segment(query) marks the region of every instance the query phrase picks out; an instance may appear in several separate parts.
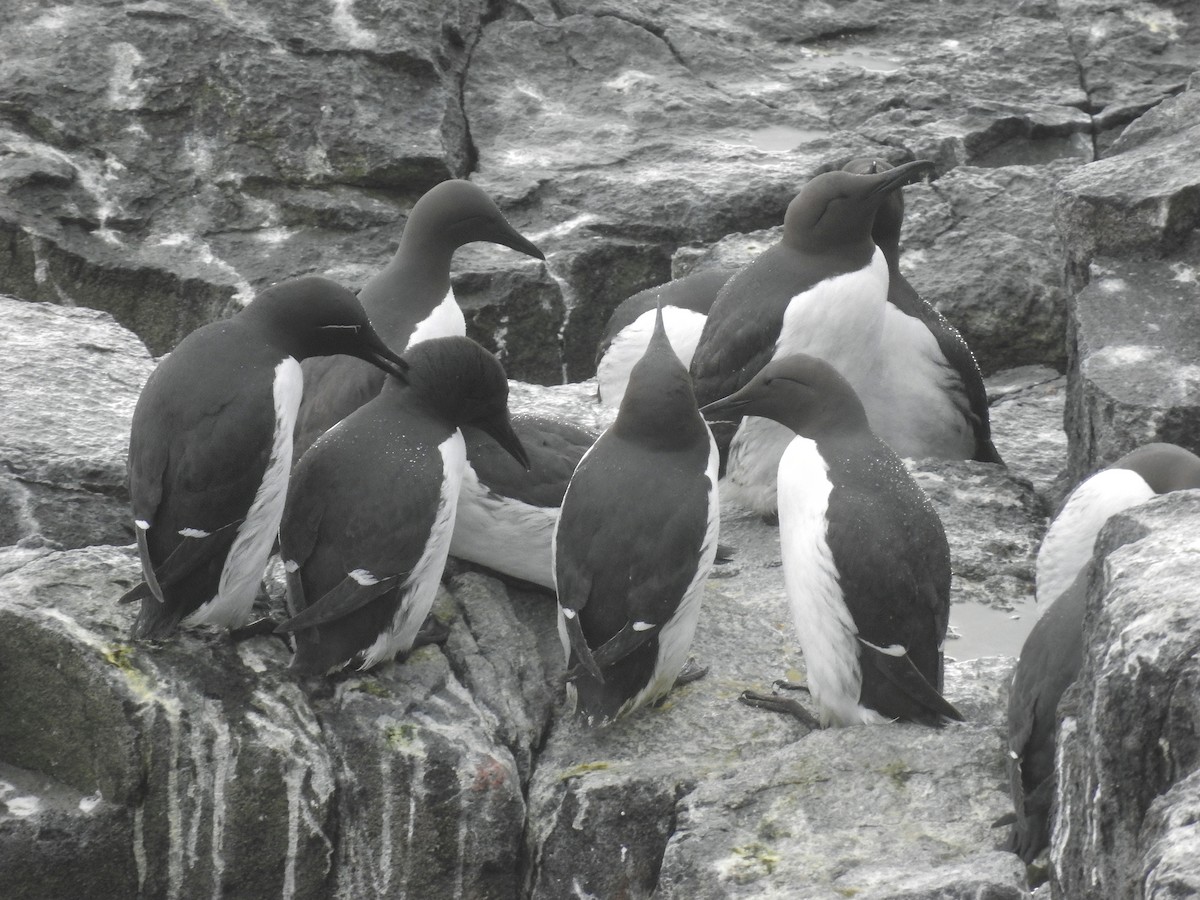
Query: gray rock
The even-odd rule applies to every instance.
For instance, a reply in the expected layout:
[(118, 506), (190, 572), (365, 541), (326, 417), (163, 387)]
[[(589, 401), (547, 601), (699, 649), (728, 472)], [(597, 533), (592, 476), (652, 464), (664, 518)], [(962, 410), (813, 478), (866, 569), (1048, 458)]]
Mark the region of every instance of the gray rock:
[(1192, 539), (1200, 522), (1200, 492), (1190, 491), (1161, 496), (1112, 518), (1099, 536), (1089, 589), (1083, 670), (1075, 686), (1076, 702), (1061, 704), (1058, 807), (1051, 852), (1056, 871), (1056, 896), (1115, 899), (1186, 896), (1200, 888), (1200, 871), (1188, 849), (1195, 846), (1196, 773), (1200, 762), (1200, 709), (1195, 698), (1200, 675), (1194, 655), (1200, 636), (1195, 584), (1200, 574)]
[(1173, 262), (1099, 258), (1092, 261), (1090, 284), (1073, 299), (1066, 422), (1070, 446), (1069, 463), (1072, 480), (1076, 482), (1146, 442), (1159, 441), (1175, 443), (1194, 451), (1200, 450), (1200, 294), (1191, 255)]
[(1067, 287), (1069, 295), (1077, 294), (1090, 280), (1089, 266), (1097, 256), (1128, 261), (1167, 256), (1178, 251), (1200, 222), (1200, 212), (1193, 198), (1200, 187), (1200, 119), (1200, 88), (1193, 78), (1187, 91), (1169, 100), (1142, 127), (1130, 130), (1130, 138), (1114, 147), (1112, 155), (1081, 167), (1060, 181), (1055, 194), (1056, 217), (1067, 254)]
[(657, 896), (679, 898), (790, 897), (803, 884), (803, 897), (1025, 897), (1023, 866), (1009, 854), (988, 851), (995, 840), (989, 822), (1005, 810), (1006, 797), (997, 785), (1004, 767), (996, 749), (996, 732), (1003, 715), (996, 703), (1008, 660), (991, 660), (948, 667), (947, 697), (968, 714), (968, 723), (937, 730), (909, 724), (822, 730), (704, 781), (679, 804), (678, 821), (664, 858)]
[(46, 542), (64, 548), (99, 543), (127, 544), (133, 539), (125, 480), (128, 432), (134, 406), (153, 364), (143, 344), (104, 312), (22, 301), (0, 295), (0, 346), (5, 347), (5, 362), (0, 373), (0, 511), (0, 536), (5, 544)]
[(1067, 378), (1049, 367), (1029, 366), (1001, 372), (986, 380), (994, 440), (1010, 474), (1028, 480), (1045, 503), (1047, 512), (1056, 510), (1067, 490), (1065, 465), (1068, 444), (1063, 422)]

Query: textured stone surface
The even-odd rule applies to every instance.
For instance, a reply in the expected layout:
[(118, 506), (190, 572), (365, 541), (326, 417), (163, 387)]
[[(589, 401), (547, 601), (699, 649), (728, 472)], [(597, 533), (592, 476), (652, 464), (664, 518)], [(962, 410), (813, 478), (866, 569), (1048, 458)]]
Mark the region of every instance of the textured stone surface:
[(1076, 296), (1072, 305), (1069, 379), (1066, 424), (1070, 445), (1069, 465), (1072, 478), (1077, 481), (1146, 442), (1159, 441), (1175, 443), (1195, 452), (1200, 451), (1200, 291), (1194, 255), (1200, 241), (1193, 241), (1188, 255), (1174, 262), (1102, 258), (1092, 260), (1090, 284)]
[(1200, 885), (1194, 856), (1186, 853), (1195, 840), (1195, 775), (1200, 767), (1200, 709), (1195, 698), (1200, 678), (1195, 649), (1200, 645), (1200, 607), (1194, 587), (1200, 572), (1200, 491), (1165, 495), (1112, 518), (1097, 541), (1098, 565), (1093, 568), (1085, 626), (1084, 666), (1074, 690), (1078, 695), (1066, 714), (1060, 705), (1059, 812), (1051, 844), (1059, 896), (1084, 899), (1186, 896)]
[(99, 311), (25, 302), (0, 295), (0, 344), (6, 357), (0, 369), (0, 536), (5, 544), (46, 542), (67, 548), (96, 543), (128, 543), (134, 538), (128, 518), (125, 470), (129, 424), (141, 387), (154, 365), (138, 338)]

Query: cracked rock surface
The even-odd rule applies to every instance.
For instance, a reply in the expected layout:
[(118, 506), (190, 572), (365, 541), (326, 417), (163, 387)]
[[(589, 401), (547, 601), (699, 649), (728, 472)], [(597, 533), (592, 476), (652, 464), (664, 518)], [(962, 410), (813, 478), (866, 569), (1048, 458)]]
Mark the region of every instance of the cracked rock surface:
[[(1195, 330), (1200, 14), (1190, 3), (1068, 0), (819, 3), (515, 0), (182, 3), (166, 0), (60, 5), (14, 0), (0, 34), (0, 685), (0, 869), (5, 897), (725, 897), (1018, 898), (1030, 894), (1024, 870), (988, 826), (1008, 808), (1003, 738), (1008, 670), (1033, 617), (1033, 562), (1048, 517), (1078, 480), (1146, 439), (1173, 439), (1200, 453)], [(564, 716), (553, 599), (452, 564), (436, 607), (451, 636), (375, 673), (328, 682), (291, 679), (282, 642), (192, 629), (167, 642), (128, 643), (131, 612), (113, 603), (138, 575), (123, 485), (130, 414), (156, 356), (279, 278), (318, 272), (356, 288), (387, 261), (417, 196), (444, 177), (471, 177), (548, 256), (546, 264), (479, 244), (456, 253), (452, 280), (472, 335), (499, 354), (513, 379), (512, 408), (567, 416), (598, 431), (610, 420), (587, 380), (607, 313), (629, 294), (700, 266), (744, 263), (775, 239), (786, 204), (810, 176), (861, 155), (935, 160), (934, 179), (908, 188), (902, 263), (907, 277), (970, 341), (988, 381), (994, 440), (1009, 467), (913, 460), (909, 464), (947, 525), (955, 577), (946, 692), (969, 722), (938, 731), (902, 726), (807, 733), (798, 723), (737, 704), (738, 693), (804, 674), (784, 597), (776, 530), (727, 506), (722, 533), (737, 555), (712, 573), (694, 651), (710, 674), (625, 722), (591, 733)], [(1103, 545), (1087, 628), (1092, 660), (1077, 689), (1088, 704), (1064, 710), (1063, 813), (1052, 856), (1058, 897), (1174, 897), (1196, 892), (1193, 664), (1195, 533), (1194, 496), (1128, 513)], [(266, 584), (276, 614), (283, 598), (275, 573)]]

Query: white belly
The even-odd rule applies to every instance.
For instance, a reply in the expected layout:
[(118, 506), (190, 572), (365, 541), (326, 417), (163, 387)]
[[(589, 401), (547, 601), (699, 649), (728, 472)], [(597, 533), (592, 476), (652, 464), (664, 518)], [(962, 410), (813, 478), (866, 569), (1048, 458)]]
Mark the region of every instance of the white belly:
[(826, 465), (812, 440), (796, 436), (784, 452), (779, 469), (779, 532), (786, 589), (798, 640), (806, 662), (808, 684), (823, 725), (876, 724), (889, 720), (859, 704), (862, 679), (856, 626), (845, 603), (832, 553), (826, 539), (826, 518), (832, 486)]
[(465, 319), (451, 289), (447, 293), (439, 305), (432, 310), (427, 317), (416, 325), (409, 339), (406, 349), (422, 341), (440, 337), (457, 336), (464, 336), (466, 332)]
[(1128, 469), (1108, 469), (1095, 474), (1075, 488), (1058, 516), (1050, 526), (1039, 549), (1036, 566), (1036, 597), (1039, 604), (1050, 604), (1071, 585), (1078, 573), (1091, 559), (1096, 538), (1108, 518), (1120, 511), (1144, 502), (1154, 496), (1154, 492), (1139, 474)]
[(555, 584), (552, 556), (553, 536), (559, 513), (559, 507), (539, 507), (508, 498), (497, 497), (481, 484), (473, 468), (468, 464), (464, 470), (450, 550), (450, 554), (512, 577), (553, 589)]
[(249, 617), (282, 517), (291, 467), (294, 429), (303, 390), (303, 378), (300, 363), (288, 356), (276, 366), (273, 387), (275, 425), (271, 454), (263, 479), (245, 519), (239, 528), (223, 567), (216, 596), (183, 620), (189, 624), (210, 624), (233, 628), (245, 624)]
[(961, 376), (951, 367), (940, 362), (942, 355), (936, 339), (923, 322), (886, 303), (877, 365), (859, 391), (872, 430), (900, 456), (912, 458), (931, 457), (951, 459), (970, 459), (975, 453), (975, 432), (963, 412), (968, 406)]
[(454, 527), (458, 495), (466, 458), (465, 444), (458, 430), (437, 447), (443, 462), (443, 477), (435, 519), (423, 552), (408, 578), (401, 587), (401, 602), (389, 628), (365, 651), (360, 669), (364, 670), (391, 659), (398, 653), (410, 650), (417, 634), (432, 608), (445, 566)]
[[(614, 337), (599, 364), (597, 374), (599, 394), (602, 404), (611, 407), (619, 407), (628, 383), (630, 373), (633, 367), (643, 356), (653, 331), (656, 319), (656, 310), (648, 310)], [(689, 367), (701, 335), (707, 316), (701, 313), (677, 307), (668, 306), (663, 309), (664, 328), (674, 351), (685, 367)]]

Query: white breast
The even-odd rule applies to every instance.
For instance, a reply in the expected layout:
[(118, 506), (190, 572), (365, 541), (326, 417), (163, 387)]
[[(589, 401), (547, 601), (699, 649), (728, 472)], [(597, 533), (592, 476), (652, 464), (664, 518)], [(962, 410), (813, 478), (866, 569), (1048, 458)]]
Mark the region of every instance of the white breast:
[(830, 362), (859, 392), (873, 369), (879, 352), (887, 303), (888, 275), (886, 259), (877, 247), (871, 261), (864, 268), (829, 279), (792, 298), (786, 310), (773, 359), (801, 352)]
[[(656, 318), (656, 310), (648, 310), (614, 336), (599, 364), (597, 372), (599, 394), (602, 404), (614, 408), (620, 406), (632, 368), (643, 356), (654, 329)], [(674, 351), (685, 367), (689, 367), (699, 341), (707, 316), (701, 313), (677, 307), (668, 306), (663, 309), (664, 328)]]
[(389, 629), (382, 634), (363, 655), (363, 662), (359, 669), (365, 670), (393, 658), (398, 652), (407, 652), (412, 646), (418, 632), (431, 610), (445, 566), (455, 522), (457, 502), (466, 459), (465, 445), (461, 433), (457, 430), (437, 447), (442, 459), (443, 474), (435, 518), (421, 556), (400, 590), (401, 602)]
[(961, 376), (951, 367), (945, 364), (936, 338), (922, 321), (906, 314), (890, 304), (886, 304), (876, 367), (859, 390), (872, 430), (900, 456), (913, 458), (930, 457), (953, 459), (969, 459), (975, 454), (975, 436), (971, 424), (963, 414), (967, 401)]
[(450, 550), (450, 555), (479, 564), (506, 575), (546, 587), (553, 590), (555, 586), (552, 558), (553, 536), (559, 513), (559, 507), (539, 507), (510, 498), (498, 497), (480, 482), (473, 468), (468, 463), (464, 470)]
[(782, 455), (779, 471), (779, 530), (786, 589), (800, 646), (805, 658), (809, 688), (818, 707), (822, 724), (882, 723), (889, 720), (859, 704), (862, 679), (856, 626), (845, 603), (833, 557), (826, 539), (827, 510), (832, 487), (826, 465), (812, 440), (796, 436)]
[(1120, 511), (1144, 502), (1156, 494), (1135, 471), (1124, 469), (1108, 469), (1095, 474), (1075, 488), (1058, 516), (1050, 526), (1039, 550), (1036, 566), (1036, 592), (1038, 605), (1051, 603), (1070, 586), (1079, 572), (1091, 559), (1096, 538), (1108, 518)]
[(303, 378), (300, 363), (288, 356), (277, 365), (273, 385), (275, 423), (271, 455), (262, 481), (245, 519), (239, 528), (223, 568), (216, 597), (201, 606), (184, 621), (190, 624), (211, 624), (236, 628), (248, 620), (282, 517), (292, 459), (293, 433), (303, 390)]
[[(871, 380), (879, 353), (887, 304), (888, 272), (885, 258), (877, 247), (868, 267), (829, 279), (792, 298), (786, 310), (773, 358), (803, 353), (821, 358), (833, 365), (861, 395)], [(731, 444), (726, 476), (725, 498), (763, 514), (776, 511), (776, 477), (781, 456), (794, 433), (771, 421), (749, 418), (742, 422)]]
[(422, 341), (440, 337), (457, 336), (464, 336), (466, 332), (465, 319), (451, 289), (447, 293), (439, 305), (432, 310), (427, 317), (416, 325), (409, 339), (406, 349)]

